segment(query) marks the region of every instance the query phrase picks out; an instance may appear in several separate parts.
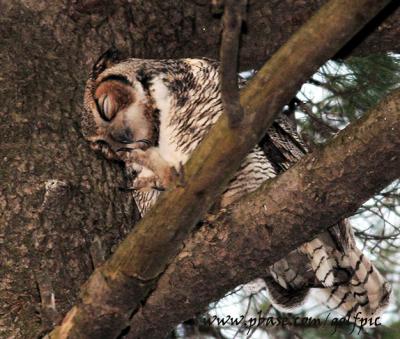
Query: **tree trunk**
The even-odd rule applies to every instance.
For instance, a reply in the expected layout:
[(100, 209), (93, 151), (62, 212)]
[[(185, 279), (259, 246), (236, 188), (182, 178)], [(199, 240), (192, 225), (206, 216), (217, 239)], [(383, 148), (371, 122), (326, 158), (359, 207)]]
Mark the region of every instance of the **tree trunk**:
[[(25, 3), (36, 7), (27, 9), (21, 2), (2, 1), (0, 11), (0, 60), (2, 67), (0, 71), (1, 132), (0, 141), (0, 211), (1, 266), (0, 271), (0, 337), (36, 338), (50, 327), (71, 305), (77, 297), (80, 286), (93, 270), (94, 261), (101, 260), (103, 253), (108, 256), (113, 246), (129, 232), (138, 216), (131, 195), (118, 191), (123, 179), (119, 167), (97, 158), (92, 153), (81, 136), (79, 124), (84, 81), (88, 72), (86, 64), (96, 56), (99, 48), (104, 49), (108, 43), (101, 43), (99, 33), (92, 28), (81, 35), (75, 23), (67, 16), (60, 3), (52, 2), (39, 14), (36, 2)], [(98, 46), (95, 50), (83, 47), (82, 40), (90, 41), (95, 35)], [(102, 248), (96, 245), (95, 236), (101, 240)]]

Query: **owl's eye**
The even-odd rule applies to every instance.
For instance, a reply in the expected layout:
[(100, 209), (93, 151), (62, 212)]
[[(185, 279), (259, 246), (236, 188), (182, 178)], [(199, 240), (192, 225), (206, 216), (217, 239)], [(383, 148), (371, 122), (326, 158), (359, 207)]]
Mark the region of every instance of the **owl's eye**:
[(113, 99), (111, 95), (105, 94), (103, 94), (98, 100), (98, 108), (100, 115), (103, 119), (107, 121), (111, 121), (115, 116), (117, 111), (118, 111), (118, 106), (117, 102)]
[(96, 100), (97, 109), (102, 119), (109, 122), (114, 119), (118, 112), (125, 108), (134, 101), (134, 97), (132, 92), (132, 88), (125, 83), (120, 80), (116, 80), (113, 76), (113, 79), (111, 80), (107, 78), (107, 80), (103, 80), (98, 86), (94, 94)]

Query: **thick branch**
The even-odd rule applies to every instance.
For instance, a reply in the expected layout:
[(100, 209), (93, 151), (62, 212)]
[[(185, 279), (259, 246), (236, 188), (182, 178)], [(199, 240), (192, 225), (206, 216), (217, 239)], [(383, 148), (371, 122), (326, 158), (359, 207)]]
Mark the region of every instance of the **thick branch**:
[(186, 241), (185, 248), (169, 267), (160, 280), (156, 289), (139, 312), (134, 315), (131, 325), (130, 338), (161, 338), (178, 323), (204, 311), (209, 303), (220, 298), (229, 290), (244, 282), (263, 276), (267, 267), (284, 256), (303, 242), (308, 241), (324, 229), (353, 214), (359, 206), (375, 193), (400, 176), (400, 122), (398, 118), (400, 111), (400, 89), (386, 99), (366, 116), (343, 131), (324, 147), (307, 156), (284, 174), (266, 183), (256, 192), (249, 195), (220, 215), (212, 227), (204, 227)]
[(185, 166), (185, 171), (187, 184), (185, 188), (178, 188), (162, 196), (155, 207), (136, 226), (134, 230), (121, 244), (110, 260), (94, 272), (82, 290), (81, 301), (67, 315), (62, 325), (50, 334), (54, 338), (62, 338), (116, 337), (128, 323), (129, 314), (139, 306), (141, 301), (146, 297), (167, 265), (178, 252), (182, 242), (199, 219), (210, 207), (229, 179), (236, 171), (244, 157), (259, 140), (282, 106), (292, 98), (303, 82), (324, 62), (331, 56), (389, 1), (354, 0), (350, 6), (346, 0), (333, 0), (326, 5), (283, 46), (258, 73), (241, 95), (241, 102), (245, 115), (240, 127), (241, 133), (229, 128), (227, 117), (222, 115), (207, 137), (196, 150), (190, 160)]

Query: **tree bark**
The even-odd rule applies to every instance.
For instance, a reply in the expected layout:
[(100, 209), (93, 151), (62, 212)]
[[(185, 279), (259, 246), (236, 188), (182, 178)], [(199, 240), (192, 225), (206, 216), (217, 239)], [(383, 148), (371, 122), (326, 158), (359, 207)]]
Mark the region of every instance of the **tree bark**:
[[(0, 0), (0, 7), (0, 102), (0, 118), (2, 130), (0, 134), (0, 247), (1, 260), (0, 273), (0, 337), (36, 338), (43, 333), (75, 302), (79, 288), (102, 258), (109, 255), (117, 244), (132, 227), (137, 215), (131, 196), (118, 190), (122, 179), (120, 167), (93, 156), (81, 137), (79, 125), (83, 88), (90, 67), (98, 56), (113, 43), (133, 56), (162, 58), (188, 56), (217, 56), (218, 50), (220, 20), (210, 15), (208, 0), (167, 2), (158, 0), (121, 2), (104, 1), (30, 0)], [(248, 19), (248, 33), (242, 49), (241, 68), (255, 68), (267, 58), (300, 26), (323, 1), (310, 1), (306, 7), (299, 1), (268, 1), (251, 4)], [(399, 28), (397, 24), (400, 13), (397, 8), (388, 20), (359, 47), (357, 53), (399, 51)]]
[[(112, 247), (131, 230), (133, 220), (138, 220), (133, 198), (117, 190), (123, 178), (120, 169), (95, 157), (81, 137), (79, 125), (85, 65), (82, 56), (93, 56), (92, 52), (71, 53), (71, 49), (77, 51), (78, 47), (67, 27), (64, 43), (57, 43), (54, 30), (41, 20), (50, 20), (50, 14), (45, 19), (20, 4), (1, 2), (0, 33), (0, 62), (2, 66), (0, 70), (0, 121), (1, 126), (0, 139), (0, 297), (0, 337), (36, 338), (50, 328), (76, 299), (80, 286), (94, 269), (90, 249), (95, 236), (101, 239), (107, 257)], [(53, 9), (50, 3), (49, 12)]]
[(285, 173), (268, 181), (258, 190), (250, 194), (215, 217), (211, 227), (206, 224), (186, 241), (182, 250), (160, 279), (156, 288), (138, 312), (133, 316), (128, 338), (163, 338), (174, 326), (196, 314), (203, 313), (210, 302), (222, 298), (226, 292), (231, 290), (240, 284), (265, 275), (267, 267), (283, 257), (303, 243), (312, 239), (319, 233), (346, 217), (351, 216), (362, 203), (400, 176), (400, 122), (398, 118), (400, 111), (400, 90), (397, 90), (361, 119), (348, 127), (322, 148), (306, 156)]

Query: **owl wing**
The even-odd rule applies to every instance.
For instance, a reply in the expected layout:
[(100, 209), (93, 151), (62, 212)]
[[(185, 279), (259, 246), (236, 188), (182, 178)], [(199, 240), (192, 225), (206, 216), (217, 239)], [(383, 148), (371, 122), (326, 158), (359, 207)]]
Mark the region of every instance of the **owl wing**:
[(225, 207), (242, 196), (257, 189), (265, 181), (285, 171), (294, 163), (298, 160), (307, 152), (305, 144), (302, 141), (296, 131), (296, 127), (286, 115), (282, 114), (273, 124), (269, 129), (259, 145), (255, 146), (251, 152), (246, 156), (236, 174), (229, 184), (222, 196), (221, 202), (221, 206)]

